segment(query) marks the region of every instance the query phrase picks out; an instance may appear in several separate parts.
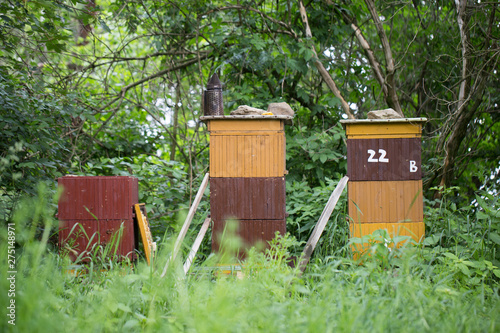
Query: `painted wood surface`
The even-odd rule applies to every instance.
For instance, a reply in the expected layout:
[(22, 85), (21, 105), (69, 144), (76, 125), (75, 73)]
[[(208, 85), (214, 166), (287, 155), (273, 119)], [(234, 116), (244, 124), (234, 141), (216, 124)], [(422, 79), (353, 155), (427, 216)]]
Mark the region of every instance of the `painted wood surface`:
[(260, 177), (244, 178), (246, 177), (226, 178), (218, 178), (210, 177), (210, 199), (211, 215), (213, 219), (220, 220), (228, 218), (247, 219), (284, 219), (286, 207), (285, 198), (285, 177), (272, 177), (266, 178)]
[(89, 219), (133, 219), (133, 205), (138, 203), (138, 179), (134, 177), (122, 176), (65, 176), (58, 178), (58, 187), (63, 190), (58, 203), (58, 218), (62, 220)]
[(421, 135), (422, 122), (409, 123), (411, 122), (401, 123), (381, 122), (367, 123), (361, 122), (359, 123), (354, 123), (346, 124), (346, 134), (348, 139), (361, 138), (383, 138), (387, 137), (396, 138), (405, 138), (420, 137)]
[(263, 135), (210, 135), (210, 177), (283, 177), (285, 174), (285, 138), (284, 133), (275, 133)]
[(224, 237), (228, 237), (230, 233), (227, 229), (228, 222), (236, 223), (234, 236), (237, 236), (241, 242), (241, 250), (239, 253), (239, 258), (241, 259), (245, 257), (245, 251), (251, 247), (254, 246), (261, 249), (266, 248), (269, 246), (268, 242), (275, 238), (276, 232), (278, 232), (283, 236), (286, 232), (286, 219), (280, 220), (213, 220), (212, 233), (212, 252), (220, 252), (221, 241)]
[(382, 139), (351, 139), (347, 140), (347, 149), (348, 175), (351, 181), (387, 181), (410, 180), (421, 180), (421, 142), (420, 138), (404, 138)]
[(135, 215), (136, 213), (136, 218), (144, 249), (145, 256), (147, 261), (148, 265), (151, 265), (151, 261), (152, 261), (156, 251), (156, 242), (153, 242), (152, 236), (149, 225), (145, 208), (145, 204), (142, 203), (134, 205)]
[(348, 187), (348, 208), (350, 220), (356, 223), (387, 223), (410, 222), (419, 222), (423, 221), (423, 207), (422, 180), (416, 181), (377, 181), (355, 182), (349, 182)]
[(58, 246), (63, 252), (67, 251), (71, 260), (74, 261), (78, 258), (85, 262), (90, 261), (90, 253), (99, 245), (105, 248), (112, 240), (115, 245), (117, 235), (123, 223), (123, 228), (117, 250), (116, 254), (134, 260), (137, 258), (135, 251), (136, 245), (136, 241), (133, 220), (117, 220), (107, 219), (97, 220), (93, 219), (87, 220), (80, 219), (76, 220), (65, 220), (60, 223)]
[(279, 119), (240, 119), (236, 120), (220, 119), (215, 119), (207, 121), (208, 130), (212, 133), (224, 132), (243, 131), (284, 131), (284, 124), (283, 120)]
[[(424, 222), (409, 222), (407, 223), (350, 223), (350, 237), (360, 238), (372, 234), (377, 230), (383, 229), (387, 230), (392, 240), (397, 236), (410, 236), (414, 241), (419, 242), (425, 237), (425, 226)], [(359, 258), (359, 255), (368, 250), (373, 245), (369, 241), (361, 243), (356, 243), (352, 244), (351, 248), (354, 253), (354, 258)], [(399, 244), (387, 244), (388, 247), (401, 246), (407, 242), (402, 240)]]

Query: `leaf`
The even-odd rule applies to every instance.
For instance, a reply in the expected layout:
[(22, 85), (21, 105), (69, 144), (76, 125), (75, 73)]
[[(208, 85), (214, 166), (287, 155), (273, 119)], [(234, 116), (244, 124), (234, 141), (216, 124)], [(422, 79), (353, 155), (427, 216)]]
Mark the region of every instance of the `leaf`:
[(481, 211), (479, 211), (476, 213), (476, 217), (479, 221), (480, 220), (488, 219), (489, 217), (490, 216), (485, 213)]
[(123, 328), (132, 328), (139, 327), (139, 321), (135, 319), (131, 319), (127, 321), (123, 326)]
[(500, 245), (500, 235), (496, 234), (498, 233), (491, 232), (488, 236), (490, 240), (497, 244), (498, 245)]
[(105, 22), (101, 19), (99, 19), (99, 23), (100, 23), (102, 29), (108, 33), (111, 33), (111, 30)]
[(122, 303), (118, 303), (117, 306), (117, 308), (121, 310), (126, 313), (130, 313), (131, 311), (130, 307)]
[(458, 267), (464, 275), (468, 276), (469, 278), (471, 275), (470, 270), (468, 268), (465, 264), (459, 264)]
[(447, 252), (443, 254), (445, 256), (456, 261), (457, 261), (460, 259), (455, 255), (451, 253)]
[(442, 238), (438, 235), (432, 235), (428, 237), (427, 237), (423, 240), (423, 244), (426, 246), (432, 246), (438, 243), (441, 239)]

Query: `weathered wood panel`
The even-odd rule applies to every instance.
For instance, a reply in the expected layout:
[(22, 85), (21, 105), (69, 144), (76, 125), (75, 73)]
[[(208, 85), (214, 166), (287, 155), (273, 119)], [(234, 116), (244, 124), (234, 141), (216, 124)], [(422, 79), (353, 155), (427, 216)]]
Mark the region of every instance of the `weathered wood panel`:
[(422, 180), (412, 180), (408, 181), (384, 181), (348, 182), (348, 206), (349, 216), (352, 222), (359, 223), (386, 223), (409, 222), (419, 222), (423, 221), (423, 207), (422, 184)]
[(285, 177), (261, 178), (211, 178), (210, 180), (210, 197), (211, 217), (217, 220), (221, 220), (229, 218), (262, 220), (260, 219), (284, 219), (286, 207), (285, 198)]
[(351, 139), (347, 140), (347, 149), (348, 175), (351, 181), (378, 181), (417, 180), (421, 179), (421, 142), (419, 138), (396, 138), (394, 139)]

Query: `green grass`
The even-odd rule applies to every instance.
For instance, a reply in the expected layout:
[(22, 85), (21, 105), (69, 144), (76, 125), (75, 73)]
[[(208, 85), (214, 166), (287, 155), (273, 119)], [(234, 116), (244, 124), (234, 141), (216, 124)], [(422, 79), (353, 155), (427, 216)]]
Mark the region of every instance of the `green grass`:
[[(266, 255), (252, 251), (245, 265), (243, 278), (218, 274), (213, 269), (218, 259), (214, 256), (210, 257), (204, 265), (196, 264), (191, 273), (184, 277), (180, 260), (171, 265), (165, 279), (159, 277), (169, 253), (169, 244), (164, 243), (152, 270), (142, 259), (131, 272), (129, 265), (95, 260), (88, 274), (74, 275), (65, 272), (72, 265), (66, 257), (61, 257), (48, 243), (50, 227), (56, 224), (50, 212), (43, 208), (44, 203), (31, 202), (19, 211), (15, 218), (17, 243), (16, 308), (16, 326), (9, 325), (4, 314), (0, 326), (0, 331), (27, 332), (303, 332), (497, 332), (500, 328), (499, 270), (486, 258), (475, 258), (472, 251), (457, 252), (434, 244), (430, 246), (418, 245), (389, 251), (381, 244), (376, 244), (362, 263), (336, 254), (315, 258), (301, 277), (297, 277), (297, 271), (287, 266), (288, 249), (296, 247), (296, 242), (290, 237), (280, 238)], [(0, 242), (0, 268), (2, 272), (8, 272), (6, 229), (1, 227)], [(8, 296), (9, 282), (1, 278), (0, 305), (5, 310), (10, 300)], [(345, 249), (336, 253), (347, 253)]]

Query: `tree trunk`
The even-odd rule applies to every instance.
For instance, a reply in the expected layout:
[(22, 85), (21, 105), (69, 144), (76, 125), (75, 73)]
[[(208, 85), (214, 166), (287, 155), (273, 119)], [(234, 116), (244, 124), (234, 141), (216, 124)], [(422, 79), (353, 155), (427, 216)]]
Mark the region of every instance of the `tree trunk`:
[(382, 46), (386, 62), (386, 76), (383, 85), (387, 91), (384, 91), (385, 100), (388, 105), (403, 117), (404, 117), (396, 91), (395, 78), (395, 67), (391, 49), (388, 39), (383, 27), (382, 23), (376, 10), (375, 5), (373, 0), (364, 0), (367, 6), (374, 21), (377, 32), (381, 41)]
[[(349, 119), (355, 119), (355, 118), (348, 104), (343, 97), (340, 91), (333, 80), (331, 76), (326, 69), (319, 59), (316, 51), (312, 43), (311, 48), (314, 55), (314, 64), (317, 69), (325, 82), (329, 88), (340, 101), (344, 111), (347, 115)], [(299, 8), (302, 20), (304, 24), (306, 31), (306, 38), (312, 40), (312, 33), (309, 25), (306, 11), (302, 1), (299, 1)]]
[[(445, 156), (440, 183), (440, 186), (446, 187), (450, 186), (453, 180), (455, 163), (462, 142), (466, 136), (468, 126), (482, 103), (483, 94), (486, 86), (486, 82), (492, 68), (498, 62), (492, 60), (488, 49), (489, 45), (496, 7), (492, 9), (488, 30), (482, 52), (483, 66), (478, 69), (472, 68), (478, 66), (478, 61), (473, 64), (472, 59), (473, 51), (470, 36), (470, 29), (471, 11), (467, 9), (467, 0), (455, 0), (457, 15), (457, 19), (461, 40), (462, 62), (461, 82), (459, 87), (458, 96), (456, 103), (456, 110), (453, 116), (453, 124), (449, 133), (445, 146)], [(442, 193), (436, 192), (435, 198), (440, 198)], [(473, 84), (474, 71), (477, 73)]]
[(170, 147), (170, 161), (174, 161), (175, 159), (175, 155), (177, 143), (176, 140), (177, 140), (178, 124), (179, 105), (181, 96), (180, 85), (180, 80), (178, 80), (175, 90), (175, 104), (173, 110), (173, 120), (172, 118), (173, 123), (172, 132), (172, 141)]

